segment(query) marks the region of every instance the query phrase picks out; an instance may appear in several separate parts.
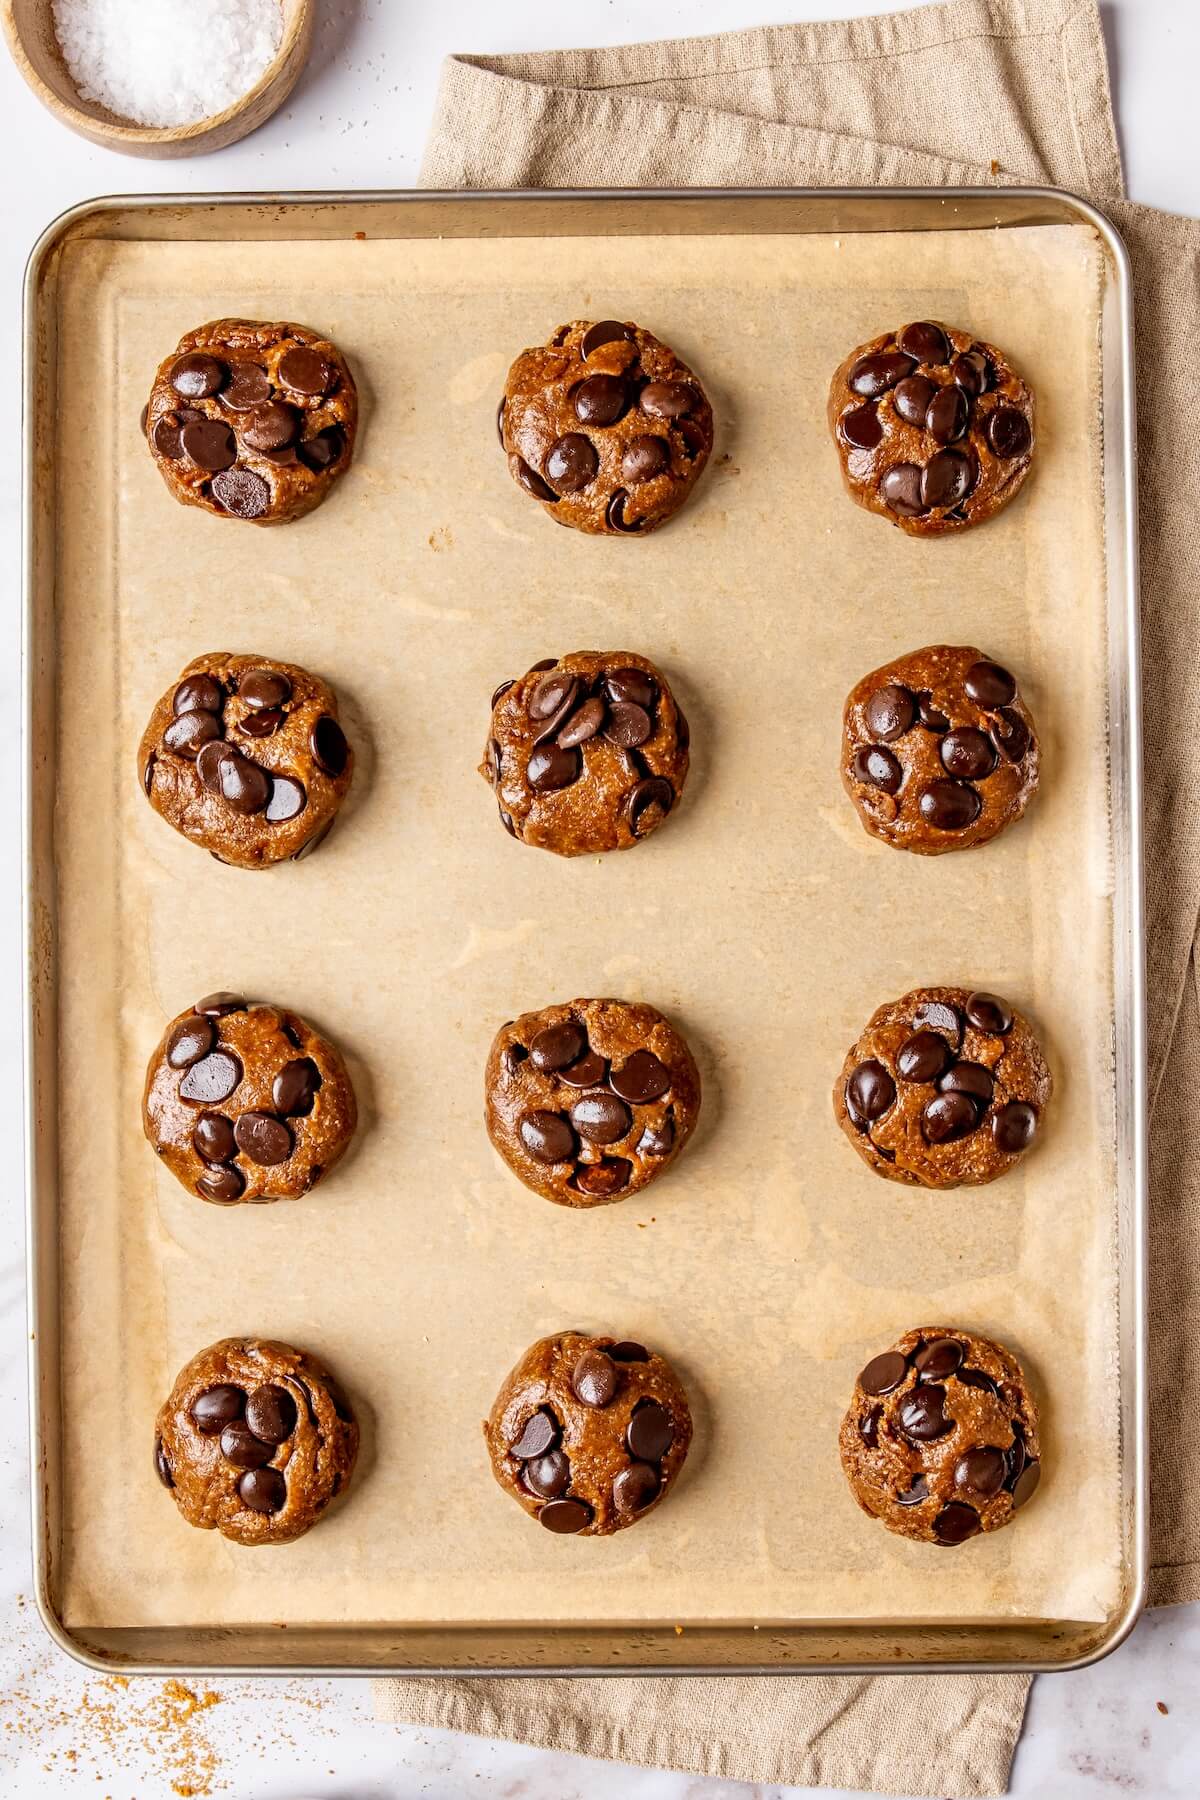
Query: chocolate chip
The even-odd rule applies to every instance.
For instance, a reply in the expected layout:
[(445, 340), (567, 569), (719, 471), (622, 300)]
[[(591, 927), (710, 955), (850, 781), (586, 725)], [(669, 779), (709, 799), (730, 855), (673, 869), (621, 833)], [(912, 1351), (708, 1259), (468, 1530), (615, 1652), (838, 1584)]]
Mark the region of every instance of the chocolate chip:
[(504, 435), (504, 418), (506, 402), (506, 397), (502, 396), (498, 404), (496, 414), (496, 427), (498, 440), (502, 449), (506, 447)]
[(923, 430), (930, 404), (940, 391), (937, 384), (926, 376), (914, 374), (899, 383), (894, 389), (893, 400), (896, 411), (903, 420), (917, 428)]
[(533, 1459), (544, 1455), (557, 1444), (560, 1434), (560, 1427), (552, 1414), (544, 1408), (538, 1410), (527, 1420), (519, 1437), (510, 1447), (509, 1454), (521, 1460)]
[(644, 1509), (657, 1497), (661, 1486), (661, 1478), (658, 1470), (651, 1464), (644, 1462), (634, 1462), (618, 1474), (613, 1483), (612, 1494), (614, 1507), (622, 1516), (630, 1516)]
[(265, 479), (254, 471), (243, 469), (231, 469), (213, 476), (212, 494), (229, 515), (248, 520), (258, 518), (266, 513), (270, 505), (271, 491)]
[(596, 696), (587, 700), (572, 713), (556, 735), (555, 741), (561, 749), (570, 749), (588, 741), (596, 735), (604, 721), (606, 711), (604, 702)]
[(300, 416), (295, 408), (282, 401), (274, 400), (254, 411), (241, 429), (241, 440), (252, 449), (262, 452), (281, 450), (293, 443), (301, 424)]
[[(1024, 1468), (1027, 1460), (1023, 1424), (1017, 1419), (1012, 1422), (1013, 1440), (1006, 1453), (1008, 1469), (1005, 1485), (1012, 1489)], [(997, 1391), (993, 1383), (993, 1393)]]
[(524, 1115), (520, 1121), (519, 1132), (525, 1148), (536, 1160), (549, 1165), (569, 1160), (575, 1152), (575, 1138), (571, 1127), (560, 1114), (544, 1110), (534, 1110)]
[(626, 1434), (626, 1441), (631, 1456), (638, 1460), (656, 1463), (664, 1457), (674, 1441), (674, 1426), (667, 1410), (657, 1402), (649, 1400), (639, 1403), (632, 1415)]
[(647, 835), (671, 809), (674, 799), (674, 792), (669, 782), (662, 777), (649, 777), (639, 781), (630, 792), (624, 805), (634, 837)]
[(224, 691), (220, 683), (211, 674), (203, 673), (184, 678), (175, 689), (172, 702), (172, 710), (175, 717), (194, 712), (220, 713), (224, 703)]
[(257, 739), (271, 736), (283, 724), (286, 714), (279, 708), (268, 708), (264, 710), (247, 713), (239, 723), (238, 729), (243, 733)]
[(229, 1120), (219, 1113), (205, 1112), (197, 1120), (192, 1133), (192, 1144), (198, 1155), (208, 1163), (218, 1165), (232, 1160), (236, 1154), (236, 1143), (233, 1127)]
[(972, 1097), (964, 1093), (951, 1091), (938, 1094), (925, 1105), (921, 1117), (922, 1129), (927, 1142), (931, 1144), (940, 1144), (956, 1141), (976, 1129), (979, 1121), (979, 1110)]
[(202, 352), (189, 352), (179, 357), (172, 365), (169, 376), (172, 387), (180, 396), (188, 398), (207, 398), (217, 395), (227, 374), (224, 366), (217, 358)]
[(998, 1150), (1005, 1154), (1015, 1155), (1027, 1149), (1036, 1135), (1038, 1120), (1037, 1108), (1023, 1101), (1011, 1101), (999, 1108), (993, 1116), (991, 1126), (993, 1139)]
[(883, 1406), (876, 1406), (871, 1408), (858, 1419), (858, 1428), (860, 1436), (868, 1448), (875, 1449), (878, 1444), (879, 1425), (883, 1415)]
[(236, 412), (251, 412), (262, 406), (270, 400), (272, 391), (270, 382), (264, 369), (256, 364), (240, 362), (232, 366), (228, 382), (221, 396), (222, 404)]
[(874, 406), (869, 403), (842, 413), (839, 423), (844, 440), (853, 447), (867, 451), (876, 448), (883, 438), (883, 428)]
[(579, 686), (577, 677), (564, 670), (556, 670), (552, 664), (553, 673), (549, 674), (533, 689), (528, 702), (529, 716), (535, 720), (545, 720), (556, 716), (567, 702), (573, 702)]
[(202, 1392), (193, 1403), (190, 1412), (195, 1427), (204, 1436), (216, 1436), (227, 1426), (242, 1417), (246, 1397), (241, 1389), (230, 1384), (220, 1384)]
[(921, 817), (936, 829), (947, 831), (964, 830), (972, 824), (981, 810), (981, 800), (975, 789), (956, 780), (941, 779), (933, 781), (919, 798), (918, 806)]
[(235, 1419), (223, 1428), (220, 1435), (220, 1448), (225, 1459), (235, 1467), (245, 1470), (260, 1468), (270, 1461), (273, 1452), (271, 1447), (255, 1435), (243, 1420)]
[(502, 824), (507, 833), (513, 838), (517, 838), (518, 834), (517, 829), (511, 816), (500, 807), (499, 816)]
[(630, 1340), (623, 1340), (608, 1346), (607, 1353), (614, 1362), (631, 1362), (644, 1363), (649, 1361), (649, 1353), (643, 1344)]
[(590, 440), (581, 433), (569, 433), (558, 438), (549, 450), (544, 465), (546, 477), (557, 492), (575, 492), (587, 486), (595, 477), (599, 464), (598, 456)]
[(618, 488), (613, 494), (606, 509), (606, 523), (610, 529), (618, 532), (633, 533), (641, 529), (640, 521), (626, 519), (625, 506), (629, 496), (625, 488)]
[(913, 358), (897, 352), (876, 352), (859, 358), (850, 372), (849, 385), (852, 391), (868, 399), (875, 399), (913, 373), (914, 365)]
[(517, 456), (514, 458), (518, 483), (534, 498), (544, 503), (557, 504), (558, 496), (543, 479), (523, 458)]
[(281, 1471), (271, 1466), (250, 1470), (243, 1474), (238, 1483), (238, 1492), (243, 1504), (251, 1510), (266, 1514), (274, 1514), (282, 1509), (286, 1501), (286, 1481)]
[(938, 1339), (923, 1347), (914, 1358), (914, 1366), (923, 1381), (941, 1380), (956, 1372), (963, 1360), (964, 1352), (963, 1346), (954, 1339)]
[(293, 1434), (297, 1419), (297, 1407), (291, 1394), (283, 1387), (273, 1384), (266, 1384), (255, 1389), (248, 1397), (245, 1408), (245, 1420), (252, 1433), (265, 1443), (275, 1446), (284, 1442)]
[(894, 1103), (897, 1091), (892, 1076), (881, 1062), (872, 1058), (864, 1061), (852, 1071), (845, 1084), (844, 1097), (846, 1106), (852, 1120), (860, 1129), (864, 1129), (868, 1123), (882, 1117)]
[(161, 1436), (156, 1434), (154, 1442), (154, 1463), (155, 1471), (162, 1485), (171, 1490), (174, 1486), (174, 1480), (163, 1446)]
[(273, 823), (286, 822), (298, 816), (305, 809), (307, 802), (306, 791), (300, 782), (290, 777), (277, 776), (270, 778), (270, 793), (265, 812), (266, 821)]
[(163, 747), (174, 754), (193, 761), (205, 744), (215, 741), (221, 737), (221, 723), (212, 712), (189, 711), (172, 720), (163, 733)]
[(649, 714), (639, 705), (618, 702), (611, 707), (604, 731), (607, 738), (621, 748), (630, 749), (640, 746), (652, 735), (653, 726)]
[(596, 374), (585, 379), (574, 389), (572, 398), (576, 417), (581, 423), (601, 427), (611, 426), (622, 417), (629, 403), (629, 386), (620, 376), (609, 374)]
[(970, 493), (975, 481), (975, 467), (971, 457), (953, 448), (937, 451), (925, 467), (921, 479), (921, 499), (923, 509), (954, 507)]
[(556, 1534), (575, 1534), (581, 1532), (592, 1521), (592, 1508), (584, 1502), (574, 1499), (554, 1499), (542, 1506), (537, 1516), (539, 1523)]
[(589, 1049), (578, 1060), (567, 1067), (560, 1068), (557, 1072), (559, 1079), (574, 1088), (589, 1088), (597, 1085), (604, 1079), (607, 1069), (606, 1060), (593, 1050)]
[(939, 745), (942, 764), (950, 774), (968, 780), (983, 780), (995, 770), (997, 759), (994, 746), (988, 735), (973, 727), (959, 727), (946, 734)]
[(630, 340), (631, 334), (623, 324), (614, 320), (604, 320), (591, 325), (580, 342), (580, 352), (585, 361), (601, 347), (611, 342)]
[(288, 349), (278, 363), (278, 375), (283, 384), (295, 392), (308, 396), (316, 397), (325, 394), (332, 385), (335, 377), (335, 370), (325, 357), (312, 347), (302, 345)]
[(287, 1125), (272, 1114), (260, 1111), (248, 1111), (239, 1116), (234, 1127), (235, 1137), (239, 1150), (259, 1166), (274, 1166), (287, 1160), (292, 1153), (293, 1145), (292, 1135)]
[(509, 679), (501, 682), (494, 691), (491, 698), (490, 706), (493, 710), (501, 698), (515, 686), (513, 679)]
[(536, 1068), (544, 1072), (552, 1072), (563, 1069), (578, 1061), (587, 1047), (586, 1034), (574, 1020), (567, 1020), (543, 1029), (534, 1036), (529, 1047), (530, 1058)]
[(236, 460), (236, 442), (231, 428), (223, 421), (201, 417), (190, 420), (183, 425), (180, 435), (180, 442), (185, 453), (191, 461), (204, 470), (215, 473), (230, 469)]
[(926, 320), (909, 324), (898, 334), (897, 343), (900, 350), (923, 364), (938, 365), (948, 362), (951, 354), (951, 346), (945, 331), (935, 322)]
[(906, 1491), (897, 1493), (895, 1497), (897, 1505), (908, 1508), (919, 1504), (929, 1497), (929, 1489), (926, 1477), (919, 1473), (912, 1477), (910, 1488)]
[(603, 679), (604, 692), (612, 705), (627, 704), (649, 709), (654, 705), (658, 689), (652, 678), (642, 669), (627, 667), (608, 672)]
[(666, 1094), (671, 1087), (672, 1077), (668, 1068), (650, 1051), (641, 1049), (632, 1053), (619, 1070), (614, 1068), (609, 1077), (609, 1086), (618, 1097), (632, 1105), (646, 1105)]
[(554, 743), (541, 745), (534, 749), (527, 763), (526, 775), (529, 785), (537, 792), (557, 791), (570, 785), (578, 779), (581, 772), (579, 752), (575, 749), (563, 749)]
[(337, 426), (328, 426), (313, 435), (300, 441), (296, 447), (296, 453), (303, 464), (313, 473), (321, 473), (339, 459), (344, 446), (343, 435)]
[(922, 692), (917, 695), (918, 715), (921, 725), (939, 736), (950, 728), (950, 721), (945, 714), (933, 705), (930, 693)]
[(985, 1498), (989, 1498), (999, 1492), (1004, 1485), (1007, 1472), (1007, 1459), (1004, 1452), (994, 1446), (972, 1448), (964, 1453), (955, 1465), (954, 1476), (956, 1485), (970, 1490)]
[(148, 429), (149, 403), (147, 402), (142, 408), (139, 417), (139, 425), (143, 438), (147, 436)]
[(695, 388), (684, 382), (651, 382), (642, 389), (639, 399), (640, 410), (651, 417), (669, 420), (678, 419), (695, 410), (699, 402), (699, 394)]
[(964, 688), (969, 698), (982, 709), (992, 710), (1007, 706), (1014, 700), (1017, 690), (1017, 683), (1009, 671), (997, 663), (987, 660), (981, 660), (970, 666), (964, 677)]
[(610, 1357), (601, 1350), (589, 1347), (581, 1356), (575, 1365), (572, 1375), (572, 1387), (577, 1397), (584, 1405), (595, 1408), (607, 1406), (615, 1396), (619, 1382), (618, 1373)]
[(927, 504), (922, 496), (922, 472), (916, 464), (904, 462), (894, 465), (885, 472), (880, 487), (882, 498), (889, 508), (903, 516), (917, 516), (927, 510)]
[(246, 1010), (246, 1000), (242, 995), (226, 990), (220, 990), (205, 996), (195, 1004), (193, 1011), (204, 1016), (218, 1018), (240, 1011)]
[(1040, 1463), (1036, 1460), (1028, 1462), (1013, 1486), (1013, 1506), (1015, 1510), (1025, 1505), (1032, 1497), (1040, 1482)]
[(261, 811), (266, 807), (270, 794), (270, 782), (264, 771), (234, 748), (224, 744), (216, 768), (220, 792), (225, 801), (239, 814), (249, 816)]
[(579, 1164), (572, 1178), (575, 1188), (593, 1198), (608, 1199), (622, 1191), (628, 1185), (632, 1175), (632, 1165), (625, 1158), (606, 1158), (595, 1164)]
[(971, 1507), (959, 1502), (951, 1502), (945, 1505), (933, 1521), (933, 1530), (938, 1542), (944, 1545), (959, 1545), (983, 1530), (978, 1513)]
[(213, 1202), (227, 1204), (236, 1202), (244, 1190), (245, 1182), (240, 1170), (231, 1166), (214, 1166), (206, 1169), (196, 1182), (196, 1190), (203, 1197)]
[(963, 1368), (958, 1371), (957, 1379), (964, 1385), (997, 1395), (998, 1390), (992, 1378), (982, 1371), (969, 1368)]
[(985, 1107), (991, 1103), (994, 1087), (994, 1079), (990, 1070), (984, 1065), (968, 1061), (962, 1061), (957, 1063), (942, 1076), (938, 1084), (941, 1091), (964, 1093), (979, 1101)]
[(916, 716), (916, 703), (910, 691), (900, 683), (889, 683), (876, 690), (867, 702), (864, 711), (864, 719), (873, 739), (886, 743), (894, 741), (910, 729)]
[(903, 772), (900, 764), (894, 753), (877, 744), (860, 746), (855, 752), (850, 766), (853, 778), (862, 784), (876, 787), (891, 795), (898, 793), (903, 783)]
[(637, 1144), (637, 1152), (644, 1157), (661, 1158), (670, 1154), (675, 1142), (675, 1132), (672, 1120), (668, 1116), (659, 1127), (647, 1126)]
[(986, 357), (976, 349), (961, 354), (954, 359), (950, 370), (953, 381), (972, 397), (977, 396), (987, 389), (989, 377), (989, 366)]
[(956, 1049), (961, 1042), (962, 1022), (956, 1008), (942, 1001), (928, 1000), (919, 1005), (913, 1016), (913, 1030), (929, 1029), (937, 1031), (948, 1037)]
[(272, 1086), (272, 1102), (277, 1111), (285, 1117), (302, 1117), (311, 1114), (316, 1095), (322, 1084), (322, 1078), (315, 1062), (311, 1058), (303, 1057), (287, 1062), (275, 1077)]
[(900, 1351), (891, 1350), (874, 1357), (863, 1369), (857, 1379), (864, 1392), (874, 1397), (883, 1396), (897, 1388), (906, 1377), (908, 1366), (907, 1359)]
[(1012, 1028), (1014, 1016), (1006, 1002), (997, 995), (983, 991), (970, 993), (966, 1003), (965, 1012), (968, 1023), (984, 1034), (996, 1036), (1006, 1035)]
[(236, 1089), (242, 1078), (242, 1065), (236, 1056), (226, 1049), (217, 1049), (190, 1067), (182, 1079), (179, 1090), (181, 1098), (190, 1103), (205, 1106), (218, 1104), (228, 1098)]
[(935, 1031), (923, 1030), (911, 1035), (900, 1048), (896, 1060), (898, 1074), (906, 1081), (926, 1083), (934, 1081), (945, 1070), (950, 1058), (950, 1050), (944, 1037)]
[(929, 1384), (918, 1386), (905, 1395), (899, 1406), (897, 1421), (900, 1432), (911, 1441), (918, 1443), (933, 1441), (945, 1435), (953, 1429), (954, 1421), (944, 1414), (945, 1388), (939, 1385)]
[(156, 422), (151, 435), (151, 442), (158, 453), (169, 460), (179, 460), (183, 453), (180, 435), (183, 424), (205, 416), (188, 409), (163, 413)]
[(635, 485), (652, 479), (669, 467), (670, 456), (668, 443), (664, 438), (650, 435), (641, 435), (632, 439), (625, 448), (622, 459), (622, 475), (625, 480)]
[(185, 1017), (176, 1024), (167, 1041), (167, 1062), (173, 1068), (187, 1068), (208, 1054), (216, 1042), (216, 1031), (210, 1019), (193, 1014)]
[(587, 1094), (572, 1103), (570, 1110), (571, 1121), (578, 1134), (589, 1142), (610, 1145), (624, 1138), (632, 1128), (632, 1116), (627, 1106), (613, 1094), (601, 1092)]
[(524, 1484), (536, 1497), (546, 1499), (556, 1498), (566, 1490), (570, 1480), (570, 1467), (568, 1457), (560, 1450), (553, 1450), (527, 1461), (522, 1473)]
[(963, 390), (954, 383), (939, 388), (929, 405), (925, 420), (925, 429), (937, 442), (944, 445), (951, 444), (963, 436), (967, 429), (970, 409), (968, 400)]
[(988, 443), (994, 454), (1001, 459), (1011, 459), (1026, 455), (1032, 445), (1032, 433), (1026, 417), (1017, 409), (1007, 406), (998, 406), (988, 414), (985, 430)]
[(292, 685), (288, 677), (276, 670), (260, 668), (248, 672), (241, 677), (238, 688), (239, 697), (251, 709), (276, 709), (285, 705), (292, 695)]
[(1004, 707), (999, 709), (992, 724), (991, 735), (999, 751), (1007, 761), (1016, 764), (1023, 759), (1029, 747), (1031, 736), (1029, 729), (1021, 715), (1014, 708)]
[(333, 780), (339, 778), (347, 767), (350, 753), (346, 738), (337, 720), (325, 713), (316, 722), (311, 732), (310, 747), (318, 767)]

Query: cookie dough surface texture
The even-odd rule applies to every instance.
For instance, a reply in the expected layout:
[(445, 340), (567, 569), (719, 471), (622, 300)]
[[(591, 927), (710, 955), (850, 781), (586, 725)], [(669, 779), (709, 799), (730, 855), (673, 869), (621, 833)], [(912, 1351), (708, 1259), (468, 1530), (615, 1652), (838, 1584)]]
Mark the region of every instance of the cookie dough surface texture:
[(1018, 691), (1017, 679), (1005, 668), (973, 647), (934, 645), (903, 656), (863, 677), (848, 696), (844, 711), (841, 765), (842, 781), (868, 834), (898, 848), (932, 856), (985, 843), (1021, 817), (1039, 785), (1040, 751), (1034, 723)]
[(238, 994), (216, 991), (171, 1022), (150, 1060), (142, 1099), (145, 1137), (172, 1173), (191, 1192), (212, 1203), (225, 1205), (296, 1198), (306, 1193), (342, 1158), (357, 1124), (356, 1100), (347, 1069), (337, 1048), (296, 1014), (268, 1004), (250, 1004)]
[(670, 348), (634, 323), (574, 321), (559, 328), (546, 345), (525, 350), (511, 366), (497, 417), (498, 432), (514, 481), (559, 523), (594, 535), (637, 536), (661, 526), (684, 505), (707, 461), (713, 442), (712, 410), (698, 379)]
[(610, 1535), (638, 1522), (663, 1499), (680, 1474), (692, 1436), (692, 1422), (684, 1388), (666, 1358), (639, 1342), (568, 1330), (537, 1341), (506, 1378), (483, 1429), (496, 1481), (540, 1524), (556, 1534)]
[(665, 679), (649, 658), (627, 651), (583, 651), (539, 662), (523, 677), (502, 683), (493, 696), (490, 730), (479, 772), (494, 790), (503, 828), (522, 841), (567, 857), (631, 848), (663, 824), (681, 797), (689, 769), (690, 729)]
[(1022, 1368), (1013, 1353), (989, 1339), (955, 1327), (929, 1326), (907, 1331), (892, 1348), (872, 1358), (860, 1374), (838, 1436), (842, 1467), (861, 1509), (896, 1533), (921, 1542), (950, 1547), (1006, 1526), (1035, 1493), (1041, 1474), (1037, 1408)]
[(351, 1481), (360, 1433), (347, 1397), (325, 1366), (310, 1354), (275, 1341), (232, 1337), (199, 1352), (181, 1371), (157, 1418), (154, 1445), (154, 1469), (188, 1523), (248, 1546), (286, 1543), (303, 1535)]
[(640, 1191), (672, 1165), (695, 1128), (701, 1101), (700, 1075), (686, 1042), (661, 1014), (649, 1005), (608, 999), (581, 999), (527, 1013), (501, 1028), (491, 1046), (485, 1076), (485, 1118), (491, 1143), (514, 1174), (530, 1189), (557, 1204), (579, 1208), (619, 1201)]
[(336, 696), (324, 681), (298, 666), (270, 658), (219, 651), (196, 657), (160, 699), (141, 738), (138, 755), (139, 779), (152, 807), (175, 829), (221, 861), (240, 868), (257, 869), (312, 853), (328, 834), (352, 780), (353, 755), (339, 722)]
[(992, 517), (1013, 499), (1029, 474), (1034, 448), (1034, 400), (1030, 389), (1000, 350), (959, 329), (925, 319), (881, 335), (851, 351), (832, 377), (827, 413), (849, 494), (860, 504), (915, 536), (936, 536), (958, 531)]
[(873, 1170), (891, 1180), (933, 1189), (988, 1183), (1009, 1170), (1036, 1140), (1052, 1090), (1052, 1075), (1030, 1023), (998, 995), (957, 987), (923, 987), (879, 1008), (847, 1055), (833, 1092), (834, 1112), (846, 1136)]
[(217, 516), (268, 525), (294, 520), (316, 508), (352, 460), (359, 415), (354, 379), (339, 349), (320, 333), (297, 324), (221, 318), (187, 333), (158, 369), (144, 417), (144, 429), (151, 454), (170, 492), (183, 504), (198, 506)]

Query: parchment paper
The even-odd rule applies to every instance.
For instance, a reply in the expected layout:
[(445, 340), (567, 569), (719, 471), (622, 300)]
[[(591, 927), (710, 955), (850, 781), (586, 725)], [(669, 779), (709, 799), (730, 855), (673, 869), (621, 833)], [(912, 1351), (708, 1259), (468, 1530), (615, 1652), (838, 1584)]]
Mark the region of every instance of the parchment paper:
[[(238, 1622), (1104, 1617), (1118, 1590), (1109, 873), (1101, 488), (1096, 426), (1100, 248), (1083, 229), (896, 236), (310, 244), (82, 244), (68, 251), (61, 310), (59, 815), (66, 1471), (63, 1594), (68, 1625)], [(592, 540), (557, 528), (511, 484), (495, 442), (494, 409), (509, 358), (569, 317), (637, 316), (704, 374), (719, 422), (714, 465), (682, 517), (647, 541)], [(688, 1033), (706, 1081), (702, 1128), (673, 1173), (636, 1201), (576, 1214), (526, 1193), (494, 1159), (482, 1127), (481, 1069), (494, 1028), (523, 1008), (587, 993), (652, 1000)], [(300, 319), (330, 332), (358, 372), (366, 414), (356, 468), (311, 520), (269, 532), (218, 521), (172, 503), (141, 441), (137, 418), (157, 362), (186, 327), (229, 313)], [(351, 802), (318, 856), (264, 875), (225, 869), (170, 832), (138, 791), (134, 746), (155, 698), (194, 654), (224, 646), (307, 663), (334, 683), (359, 760)], [(157, 1165), (139, 1129), (143, 1068), (167, 1017), (217, 986), (287, 1003), (331, 1032), (350, 1058), (362, 1114), (356, 1151), (301, 1203), (222, 1210), (198, 1202)], [(907, 1325), (955, 1323), (998, 1335), (1027, 1359), (1045, 1410), (1045, 1480), (1016, 1527), (947, 1554), (893, 1538), (858, 1512), (837, 1465), (836, 1428), (858, 1367)], [(911, 541), (844, 498), (824, 416), (828, 374), (849, 347), (887, 325), (930, 314), (1003, 344), (1039, 394), (1039, 469), (999, 521), (945, 543)], [(835, 1129), (829, 1091), (845, 1050), (877, 1003), (923, 981), (998, 988), (1040, 1024), (1058, 1089), (1037, 1154), (991, 1188), (930, 1196), (879, 1181)], [(584, 647), (642, 649), (667, 670), (693, 723), (693, 774), (677, 818), (634, 853), (567, 863), (511, 842), (476, 772), (492, 686), (548, 654)], [(974, 642), (1016, 669), (1044, 739), (1043, 791), (1024, 824), (982, 851), (928, 860), (891, 852), (862, 833), (836, 774), (841, 699), (864, 670), (929, 641)], [(648, 1522), (608, 1542), (538, 1532), (491, 1482), (478, 1425), (510, 1363), (537, 1334), (578, 1323), (650, 1340), (676, 1360), (694, 1400), (697, 1441), (676, 1496)], [(328, 1357), (357, 1400), (366, 1442), (347, 1502), (295, 1546), (256, 1554), (185, 1526), (154, 1479), (152, 1415), (185, 1359), (225, 1333), (278, 1335)]]

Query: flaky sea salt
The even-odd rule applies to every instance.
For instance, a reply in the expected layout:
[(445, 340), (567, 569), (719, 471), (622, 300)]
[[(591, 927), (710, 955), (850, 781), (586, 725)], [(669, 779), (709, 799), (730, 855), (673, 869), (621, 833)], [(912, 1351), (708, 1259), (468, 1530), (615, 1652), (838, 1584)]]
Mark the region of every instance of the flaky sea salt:
[(279, 0), (53, 0), (54, 25), (66, 66), (81, 96), (136, 124), (152, 126), (193, 124), (219, 112), (243, 96), (254, 84), (279, 50), (283, 21)]

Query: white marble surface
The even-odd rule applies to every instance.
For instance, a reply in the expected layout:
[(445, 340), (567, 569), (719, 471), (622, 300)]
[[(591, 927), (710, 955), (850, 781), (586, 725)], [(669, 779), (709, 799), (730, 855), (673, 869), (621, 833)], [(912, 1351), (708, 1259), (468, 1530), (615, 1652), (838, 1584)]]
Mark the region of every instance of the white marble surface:
[[(365, 1684), (215, 1682), (221, 1701), (185, 1725), (165, 1724), (160, 1683), (108, 1689), (51, 1650), (30, 1604), (25, 1435), (25, 1342), (19, 1165), (19, 900), (17, 759), (0, 755), (0, 840), (7, 858), (0, 905), (0, 1137), (7, 1146), (0, 1238), (0, 1795), (56, 1800), (87, 1793), (119, 1800), (158, 1800), (187, 1785), (244, 1800), (399, 1800), (487, 1795), (518, 1800), (768, 1800), (767, 1790), (638, 1770), (446, 1734), (376, 1725)], [(661, 0), (653, 9), (631, 0), (507, 0), (443, 0), (423, 8), (393, 0), (323, 0), (317, 46), (309, 69), (287, 110), (247, 142), (215, 157), (162, 165), (124, 160), (70, 137), (39, 109), (0, 54), (0, 360), (11, 401), (0, 430), (0, 715), (14, 734), (18, 700), (18, 437), (14, 414), (19, 354), (19, 278), (28, 249), (41, 227), (68, 204), (95, 194), (160, 186), (187, 190), (411, 185), (415, 178), (441, 57), (452, 50), (498, 50), (614, 42), (861, 11), (851, 0)], [(1028, 1800), (1075, 1800), (1109, 1791), (1173, 1800), (1200, 1794), (1200, 1610), (1199, 1606), (1148, 1616), (1120, 1652), (1092, 1670), (1037, 1682), (1012, 1787)], [(1200, 10), (1193, 0), (1119, 0), (1103, 9), (1116, 64), (1116, 91), (1130, 190), (1135, 198), (1187, 213), (1200, 210), (1200, 181), (1190, 121), (1200, 44)]]

